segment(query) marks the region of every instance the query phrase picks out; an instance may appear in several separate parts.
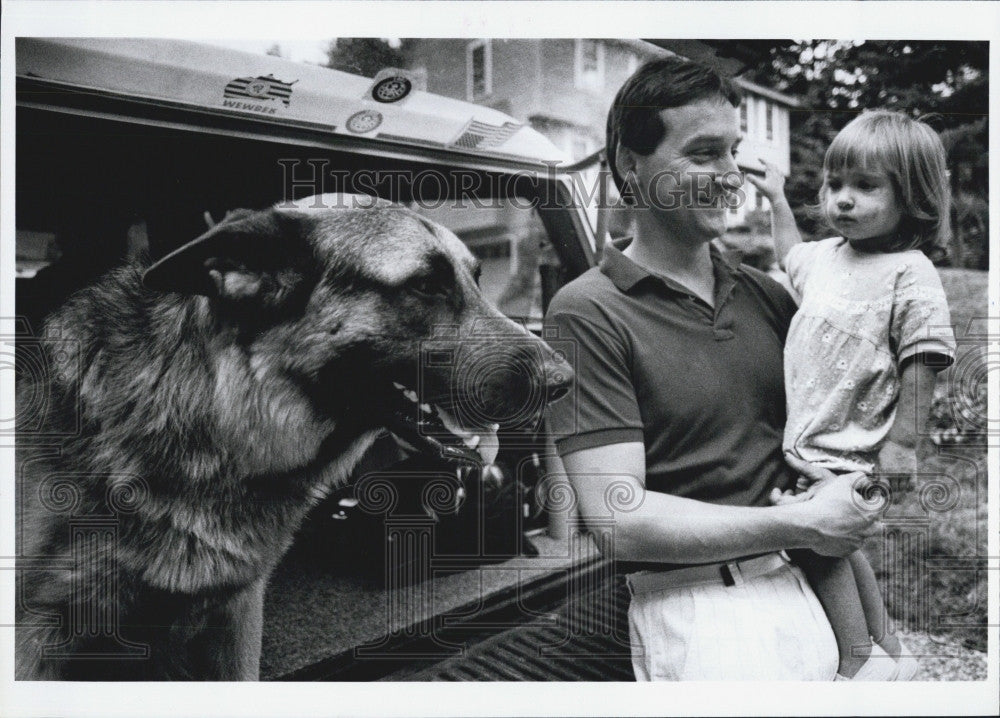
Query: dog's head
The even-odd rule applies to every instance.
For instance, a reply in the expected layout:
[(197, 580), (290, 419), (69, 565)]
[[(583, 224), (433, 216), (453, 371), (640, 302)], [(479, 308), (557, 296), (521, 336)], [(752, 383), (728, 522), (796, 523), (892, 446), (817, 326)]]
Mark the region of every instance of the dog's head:
[(538, 421), (545, 402), (564, 394), (573, 374), (563, 357), (487, 303), (477, 285), (479, 262), (455, 234), (406, 208), (363, 195), (321, 195), (259, 211), (238, 210), (200, 237), (160, 260), (145, 273), (144, 283), (153, 290), (204, 295), (218, 331), (232, 336), (254, 361), (266, 363), (291, 380), (317, 414), (361, 431), (384, 425), (413, 448), (460, 460), (490, 460), (498, 426), (521, 428)]

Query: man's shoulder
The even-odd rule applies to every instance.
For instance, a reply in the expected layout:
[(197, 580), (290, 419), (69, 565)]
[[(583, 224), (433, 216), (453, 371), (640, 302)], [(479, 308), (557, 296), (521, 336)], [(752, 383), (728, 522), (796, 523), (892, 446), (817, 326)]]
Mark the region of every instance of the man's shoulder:
[(745, 264), (740, 264), (738, 269), (744, 276), (752, 291), (762, 298), (768, 307), (784, 320), (788, 321), (797, 309), (796, 301), (782, 283), (763, 271)]
[(778, 281), (767, 273), (763, 271), (747, 264), (740, 264), (738, 268), (751, 282), (759, 286), (770, 295), (782, 298), (786, 296), (791, 298), (785, 287)]
[(550, 302), (548, 313), (564, 313), (589, 314), (591, 309), (603, 304), (606, 298), (615, 294), (618, 290), (607, 276), (597, 267), (592, 267), (582, 274), (559, 289)]

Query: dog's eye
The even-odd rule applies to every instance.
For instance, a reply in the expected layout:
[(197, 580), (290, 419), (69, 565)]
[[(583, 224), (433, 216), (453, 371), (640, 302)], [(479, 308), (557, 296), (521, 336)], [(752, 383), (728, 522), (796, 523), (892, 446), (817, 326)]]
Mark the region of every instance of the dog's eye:
[(447, 294), (447, 288), (442, 284), (440, 280), (434, 277), (415, 278), (411, 283), (410, 288), (416, 293), (433, 296), (443, 296)]
[(449, 296), (455, 286), (456, 280), (455, 274), (450, 262), (444, 256), (432, 255), (429, 259), (426, 267), (411, 278), (408, 283), (408, 288), (412, 291), (426, 296), (445, 297)]

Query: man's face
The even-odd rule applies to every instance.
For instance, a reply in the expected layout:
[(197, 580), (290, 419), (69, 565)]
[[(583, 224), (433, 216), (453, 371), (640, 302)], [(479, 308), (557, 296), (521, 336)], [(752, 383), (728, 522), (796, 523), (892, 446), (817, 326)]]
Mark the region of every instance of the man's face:
[(647, 157), (630, 152), (629, 157), (634, 164), (634, 178), (640, 197), (639, 207), (648, 206), (669, 238), (687, 243), (703, 243), (721, 235), (726, 231), (727, 196), (740, 187), (743, 180), (734, 159), (741, 135), (734, 107), (721, 97), (702, 99), (686, 105), (661, 111), (660, 115), (666, 125), (666, 134), (658, 147)]

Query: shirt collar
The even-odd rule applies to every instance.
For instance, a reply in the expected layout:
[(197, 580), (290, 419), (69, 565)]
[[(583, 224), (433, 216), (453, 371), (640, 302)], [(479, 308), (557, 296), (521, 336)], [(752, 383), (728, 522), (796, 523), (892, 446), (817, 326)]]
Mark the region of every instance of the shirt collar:
[[(622, 238), (604, 246), (600, 269), (615, 285), (622, 293), (629, 293), (637, 284), (647, 279), (659, 282), (668, 289), (686, 294), (691, 292), (668, 278), (653, 273), (629, 259), (621, 252), (631, 243), (631, 238)], [(714, 273), (717, 279), (723, 276), (735, 276), (738, 272), (740, 257), (727, 258), (713, 242), (709, 244)]]

